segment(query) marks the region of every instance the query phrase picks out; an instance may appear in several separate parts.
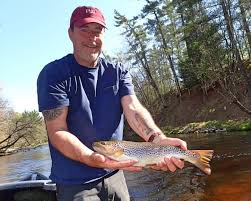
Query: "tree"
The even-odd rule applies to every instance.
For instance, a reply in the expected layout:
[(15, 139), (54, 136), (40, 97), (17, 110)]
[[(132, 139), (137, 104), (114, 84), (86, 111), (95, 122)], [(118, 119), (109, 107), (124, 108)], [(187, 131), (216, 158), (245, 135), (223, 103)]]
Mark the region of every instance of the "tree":
[(166, 15), (165, 14), (162, 9), (159, 8), (161, 1), (152, 1), (146, 0), (147, 3), (142, 10), (142, 14), (141, 16), (143, 19), (148, 16), (154, 15), (154, 19), (148, 19), (148, 24), (147, 28), (153, 32), (155, 36), (160, 39), (160, 46), (168, 61), (175, 83), (179, 96), (181, 96), (181, 88), (177, 73), (175, 69), (175, 68), (172, 56), (172, 51), (173, 47), (169, 48), (169, 45), (166, 37), (167, 35), (165, 31), (166, 29), (164, 23), (164, 21), (162, 21), (162, 17)]
[(156, 96), (160, 99), (163, 104), (164, 102), (163, 97), (157, 84), (154, 78), (153, 73), (149, 64), (148, 53), (148, 45), (149, 38), (148, 40), (147, 35), (142, 26), (143, 25), (136, 25), (137, 17), (131, 20), (128, 20), (125, 16), (120, 14), (119, 12), (115, 10), (115, 14), (116, 26), (118, 27), (122, 26), (125, 30), (123, 34), (127, 37), (127, 41), (130, 48), (128, 52), (135, 61), (132, 63), (139, 65), (143, 68), (146, 75), (147, 80), (154, 90), (156, 94)]
[(235, 30), (234, 29), (234, 24), (232, 19), (230, 5), (229, 1), (223, 0), (219, 0), (220, 4), (222, 8), (223, 13), (229, 40), (230, 42), (230, 46), (232, 51), (233, 57), (233, 62), (232, 64), (234, 68), (234, 70), (236, 69), (240, 69), (240, 72), (244, 79), (244, 81), (246, 85), (247, 90), (251, 90), (251, 79), (247, 71), (243, 62), (238, 48), (237, 41), (237, 40), (234, 34)]
[[(6, 117), (4, 121), (6, 123), (7, 127), (5, 127), (5, 133), (1, 133), (0, 150), (0, 154), (3, 154), (7, 152), (10, 148), (14, 149), (18, 149), (26, 147), (31, 145), (38, 144), (45, 142), (47, 138), (45, 134), (42, 118), (37, 111), (33, 110), (35, 111), (29, 111), (31, 112), (26, 111), (21, 114), (17, 113), (13, 113), (12, 115), (7, 117), (5, 114), (5, 118)], [(3, 124), (0, 125), (3, 126)]]
[(240, 12), (242, 23), (243, 29), (245, 32), (248, 43), (249, 49), (249, 56), (250, 58), (251, 44), (251, 34), (248, 21), (247, 19), (246, 10), (248, 10), (247, 2), (246, 2), (243, 0), (238, 0), (239, 8), (240, 8)]
[(10, 106), (9, 108), (9, 104), (8, 101), (1, 97), (0, 98), (0, 141), (1, 141), (6, 138), (7, 132), (9, 128), (9, 126), (14, 115), (14, 112)]
[(250, 17), (251, 5), (249, 0), (214, 0), (210, 1), (202, 0), (191, 0), (187, 1), (177, 0), (146, 0), (146, 4), (140, 13), (131, 20), (117, 13), (115, 17), (118, 26), (122, 26), (125, 30), (124, 35), (129, 44), (128, 59), (139, 68), (135, 73), (137, 80), (136, 86), (139, 88), (143, 99), (148, 100), (152, 94), (150, 88), (154, 89), (157, 98), (163, 100), (163, 94), (168, 93), (172, 86), (189, 89), (195, 86), (200, 86), (206, 96), (208, 88), (213, 88), (221, 94), (226, 100), (234, 103), (243, 111), (249, 114), (251, 109), (246, 101), (246, 97), (251, 85), (251, 73), (245, 65), (249, 63), (250, 55)]

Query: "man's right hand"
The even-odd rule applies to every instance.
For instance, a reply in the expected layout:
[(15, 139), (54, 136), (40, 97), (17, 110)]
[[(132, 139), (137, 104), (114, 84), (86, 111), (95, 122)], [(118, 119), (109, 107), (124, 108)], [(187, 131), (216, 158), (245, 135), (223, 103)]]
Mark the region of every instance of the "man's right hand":
[(109, 169), (119, 169), (131, 171), (139, 171), (143, 169), (142, 167), (136, 167), (132, 165), (136, 163), (139, 161), (135, 160), (117, 161), (110, 159), (96, 152), (93, 152), (89, 157), (87, 164), (88, 165), (92, 167), (102, 168)]

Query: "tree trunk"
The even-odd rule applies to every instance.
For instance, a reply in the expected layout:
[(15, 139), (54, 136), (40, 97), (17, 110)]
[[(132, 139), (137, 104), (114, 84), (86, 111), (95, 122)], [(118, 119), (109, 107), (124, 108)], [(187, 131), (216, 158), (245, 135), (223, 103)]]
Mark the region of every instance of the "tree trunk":
[(236, 94), (231, 91), (228, 86), (221, 81), (219, 81), (220, 87), (221, 85), (222, 92), (219, 91), (221, 90), (216, 90), (221, 96), (228, 101), (230, 101), (236, 105), (240, 110), (251, 116), (251, 112), (250, 108), (246, 107), (237, 97)]
[(241, 0), (239, 0), (239, 5), (241, 13), (242, 22), (243, 24), (243, 28), (246, 34), (248, 41), (250, 51), (251, 49), (251, 34), (248, 23), (246, 17), (245, 9), (244, 8)]
[(220, 0), (220, 3), (223, 11), (224, 17), (226, 24), (228, 34), (231, 46), (231, 47), (233, 54), (235, 57), (237, 65), (237, 68), (239, 68), (242, 75), (245, 81), (246, 87), (249, 90), (251, 90), (251, 81), (250, 77), (249, 77), (246, 69), (241, 58), (240, 53), (237, 47), (237, 44), (234, 35), (234, 30), (231, 15), (230, 17), (229, 13), (227, 9), (226, 1), (224, 0)]
[[(153, 88), (158, 98), (160, 99), (164, 106), (165, 106), (165, 102), (163, 96), (162, 96), (158, 87), (154, 79), (150, 70), (150, 69), (144, 48), (142, 44), (135, 31), (133, 30), (132, 30), (136, 39), (139, 43), (141, 47), (141, 51), (139, 54), (135, 49), (135, 56), (140, 62), (143, 68), (144, 69), (147, 76), (147, 78), (150, 84)], [(128, 43), (131, 45), (132, 45), (130, 41), (128, 39)]]
[(164, 51), (166, 55), (169, 62), (172, 73), (174, 77), (175, 82), (178, 92), (180, 98), (181, 96), (181, 89), (177, 74), (175, 70), (175, 68), (170, 54), (169, 53), (167, 44), (161, 25), (157, 14), (154, 10), (154, 13), (157, 24), (158, 29), (161, 36), (162, 42), (164, 49)]

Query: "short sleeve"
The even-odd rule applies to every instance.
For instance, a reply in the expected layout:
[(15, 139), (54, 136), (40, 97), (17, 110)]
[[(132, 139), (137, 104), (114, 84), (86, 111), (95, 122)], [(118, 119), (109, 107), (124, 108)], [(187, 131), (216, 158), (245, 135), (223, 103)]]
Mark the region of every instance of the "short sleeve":
[(67, 82), (66, 80), (56, 81), (60, 79), (58, 79), (58, 72), (57, 75), (53, 72), (53, 68), (49, 68), (52, 66), (46, 66), (40, 73), (37, 80), (37, 92), (39, 111), (41, 112), (45, 110), (46, 110), (67, 106), (69, 106), (69, 99), (67, 93)]
[(122, 98), (122, 97), (127, 95), (131, 95), (135, 94), (134, 89), (133, 83), (132, 82), (132, 78), (130, 73), (128, 69), (129, 68), (124, 67), (122, 64), (118, 64), (120, 68), (120, 73), (121, 71), (120, 75), (119, 90), (120, 98)]

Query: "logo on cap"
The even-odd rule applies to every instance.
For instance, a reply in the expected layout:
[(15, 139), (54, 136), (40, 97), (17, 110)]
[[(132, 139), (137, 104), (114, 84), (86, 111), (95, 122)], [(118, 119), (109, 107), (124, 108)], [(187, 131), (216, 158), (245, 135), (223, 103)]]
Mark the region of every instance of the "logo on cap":
[(70, 27), (76, 26), (79, 27), (89, 23), (96, 23), (100, 24), (105, 27), (106, 27), (106, 25), (104, 17), (100, 10), (94, 7), (84, 6), (80, 7), (78, 7), (73, 11), (70, 22)]
[(96, 12), (96, 10), (94, 9), (89, 8), (85, 10), (86, 13), (95, 14)]

